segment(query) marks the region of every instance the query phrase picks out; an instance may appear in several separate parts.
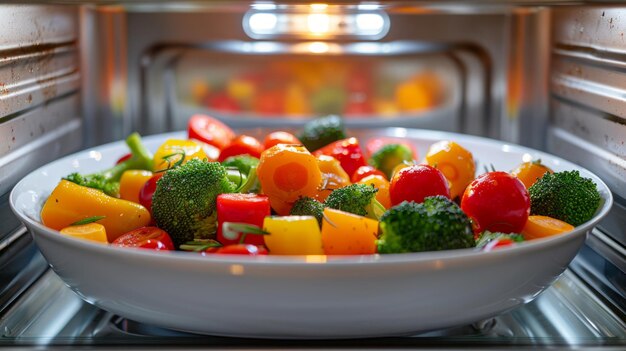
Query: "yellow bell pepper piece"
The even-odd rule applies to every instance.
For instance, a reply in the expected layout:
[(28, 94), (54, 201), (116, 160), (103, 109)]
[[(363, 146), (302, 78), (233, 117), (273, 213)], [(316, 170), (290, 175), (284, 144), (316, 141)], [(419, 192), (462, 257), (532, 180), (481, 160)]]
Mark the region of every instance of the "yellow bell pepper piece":
[(472, 153), (467, 150), (455, 142), (443, 140), (431, 145), (425, 158), (427, 164), (436, 168), (441, 171), (448, 181), (450, 186), (450, 194), (453, 199), (458, 196), (462, 196), (465, 189), (475, 178), (475, 164)]
[(319, 225), (315, 217), (309, 216), (291, 216), (271, 217), (269, 216), (264, 219), (264, 230), (271, 234), (264, 236), (265, 244), (272, 255), (323, 255), (322, 242)]
[(98, 190), (81, 186), (66, 180), (62, 180), (52, 192), (43, 206), (41, 214), (42, 223), (47, 227), (57, 230), (63, 229), (80, 220), (95, 216), (106, 216), (98, 222), (106, 228), (108, 241), (112, 242), (119, 236), (134, 229), (148, 225), (151, 219), (150, 213), (145, 207), (133, 202), (109, 196)]
[(139, 193), (144, 184), (153, 176), (153, 172), (142, 170), (128, 170), (123, 173), (120, 180), (120, 187), (119, 191), (120, 195), (120, 198), (137, 203), (139, 203)]
[(324, 251), (327, 255), (359, 255), (372, 254), (376, 253), (377, 247), (376, 243), (378, 231), (378, 221), (368, 218), (329, 208), (325, 208), (321, 234)]
[(158, 148), (154, 156), (154, 171), (157, 172), (167, 169), (180, 162), (183, 155), (185, 156), (181, 163), (184, 163), (191, 159), (196, 158), (203, 159), (208, 158), (201, 145), (191, 140), (168, 139)]
[(108, 243), (106, 232), (104, 225), (97, 223), (87, 223), (89, 224), (71, 226), (61, 229), (60, 232), (61, 234), (80, 239), (92, 241), (102, 243)]

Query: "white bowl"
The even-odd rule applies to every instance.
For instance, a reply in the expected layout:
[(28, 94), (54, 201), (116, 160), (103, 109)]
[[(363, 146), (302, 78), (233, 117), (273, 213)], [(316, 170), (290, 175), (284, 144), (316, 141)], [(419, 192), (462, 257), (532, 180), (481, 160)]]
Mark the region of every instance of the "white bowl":
[[(130, 319), (163, 327), (205, 334), (245, 337), (278, 338), (341, 338), (404, 335), (469, 323), (493, 316), (530, 301), (556, 280), (576, 255), (591, 228), (608, 212), (612, 204), (611, 192), (597, 176), (576, 165), (545, 153), (492, 140), (465, 135), (409, 129), (389, 129), (376, 132), (360, 132), (362, 143), (370, 136), (401, 136), (413, 141), (422, 156), (431, 143), (444, 139), (453, 140), (470, 150), (480, 166), (492, 164), (498, 169), (509, 171), (524, 160), (541, 158), (542, 162), (556, 171), (576, 169), (595, 182), (603, 201), (594, 218), (567, 234), (527, 242), (511, 247), (488, 252), (467, 249), (407, 254), (337, 257), (315, 256), (275, 257), (202, 256), (184, 252), (157, 252), (149, 250), (117, 248), (69, 238), (39, 223), (39, 213), (42, 203), (61, 178), (74, 170), (87, 173), (107, 168), (128, 151), (123, 142), (107, 144), (57, 160), (31, 173), (18, 183), (11, 193), (10, 202), (13, 210), (29, 229), (41, 251), (57, 274), (81, 297), (97, 306)], [(153, 150), (168, 137), (185, 137), (181, 132), (144, 138), (146, 145)]]

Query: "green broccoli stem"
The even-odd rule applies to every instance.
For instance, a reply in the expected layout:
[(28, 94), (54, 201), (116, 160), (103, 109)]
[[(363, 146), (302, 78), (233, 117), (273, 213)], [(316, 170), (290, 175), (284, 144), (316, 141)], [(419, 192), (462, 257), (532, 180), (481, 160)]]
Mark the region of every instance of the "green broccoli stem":
[(128, 136), (126, 140), (126, 143), (131, 152), (131, 157), (128, 159), (106, 170), (96, 173), (97, 174), (101, 174), (108, 182), (118, 182), (125, 171), (133, 169), (136, 170), (146, 170), (153, 171), (153, 156), (149, 150), (143, 145), (140, 135), (135, 132)]
[(367, 217), (377, 220), (380, 220), (381, 216), (385, 213), (386, 209), (376, 198), (377, 197), (373, 197), (370, 203), (366, 208), (367, 213)]
[(235, 191), (235, 192), (240, 193), (247, 193), (251, 191), (256, 186), (258, 181), (256, 169), (257, 169), (257, 166), (251, 166), (245, 182), (238, 187)]

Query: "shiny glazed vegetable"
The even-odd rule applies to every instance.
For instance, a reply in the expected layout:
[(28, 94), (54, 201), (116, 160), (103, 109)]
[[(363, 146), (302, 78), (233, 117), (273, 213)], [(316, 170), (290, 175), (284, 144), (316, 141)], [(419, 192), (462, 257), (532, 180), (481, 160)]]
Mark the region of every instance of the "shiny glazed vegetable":
[(120, 181), (120, 198), (131, 201), (136, 203), (140, 203), (140, 194), (141, 190), (147, 181), (153, 176), (153, 172), (142, 170), (128, 170), (122, 174)]
[(257, 170), (257, 175), (264, 193), (269, 196), (271, 207), (280, 215), (288, 215), (294, 202), (301, 196), (316, 197), (318, 187), (322, 184), (322, 174), (319, 168), (317, 159), (309, 153), (307, 149), (302, 146), (282, 144), (278, 144), (262, 153)]
[[(140, 204), (109, 196), (103, 192), (104, 186), (89, 188), (63, 180), (47, 200), (41, 214), (44, 224), (74, 237), (112, 243), (111, 245), (192, 251), (204, 256), (219, 254), (255, 255), (353, 255), (413, 252), (470, 248), (487, 251), (520, 244), (524, 237), (529, 240), (572, 231), (574, 223), (567, 224), (565, 220), (581, 223), (591, 218), (599, 205), (600, 197), (594, 183), (575, 172), (544, 173), (528, 190), (516, 176), (500, 171), (488, 172), (474, 179), (475, 167), (472, 153), (454, 142), (447, 140), (432, 144), (424, 160), (429, 164), (415, 164), (416, 152), (412, 143), (402, 139), (376, 138), (368, 140), (373, 156), (366, 161), (357, 138), (345, 137), (330, 141), (343, 133), (334, 117), (315, 124), (311, 130), (330, 142), (312, 154), (291, 133), (277, 132), (269, 134), (262, 145), (254, 137), (234, 134), (221, 144), (223, 162), (212, 162), (203, 156), (203, 150), (218, 150), (198, 141), (184, 140), (168, 140), (162, 144), (155, 157), (161, 168), (157, 173), (128, 170), (117, 184), (99, 175), (94, 179), (104, 181), (95, 185), (119, 185), (120, 196)], [(195, 117), (212, 126), (204, 129), (228, 133), (208, 117)], [(136, 134), (128, 148), (145, 150)], [(214, 142), (222, 138), (204, 134), (205, 139)], [(147, 209), (154, 210), (153, 223)], [(528, 172), (530, 179), (539, 177), (534, 173)], [(389, 182), (385, 174), (394, 174)], [(538, 212), (529, 216), (530, 208)], [(254, 140), (246, 146), (245, 139)]]
[(321, 236), (324, 252), (329, 255), (359, 255), (372, 254), (376, 253), (376, 242), (378, 231), (378, 221), (366, 217), (360, 216), (334, 209), (326, 208), (324, 213)]
[(475, 178), (475, 162), (471, 153), (457, 143), (450, 141), (441, 141), (432, 145), (429, 149), (425, 157), (426, 163), (436, 168), (442, 172), (450, 184), (450, 197), (453, 199), (462, 195), (465, 189)]
[(536, 160), (538, 161), (526, 162), (521, 164), (510, 173), (520, 179), (527, 189), (531, 187), (537, 180), (547, 173), (554, 173), (551, 169), (541, 163), (541, 160)]
[(89, 224), (78, 225), (74, 225), (66, 227), (60, 230), (61, 234), (84, 240), (87, 240), (100, 243), (108, 243), (105, 227), (101, 224), (97, 223), (87, 223)]
[(271, 233), (265, 237), (265, 243), (271, 254), (282, 255), (320, 255), (324, 254), (322, 247), (322, 240), (318, 222), (315, 217), (309, 216), (285, 216), (277, 217), (271, 216), (265, 218), (263, 226), (264, 231)]
[(95, 216), (105, 216), (98, 222), (105, 227), (108, 241), (112, 242), (119, 236), (131, 230), (148, 225), (151, 219), (150, 214), (146, 208), (136, 203), (129, 201), (112, 197), (98, 190), (81, 186), (65, 180), (61, 181), (53, 191), (44, 205), (41, 214), (42, 223), (50, 228), (58, 230), (67, 227), (80, 220)]
[(201, 145), (191, 140), (180, 140), (170, 139), (161, 145), (157, 150), (154, 156), (154, 171), (157, 172), (172, 168), (187, 162), (192, 159), (196, 158), (201, 160), (203, 159), (207, 159), (207, 155), (203, 150)]
[(527, 221), (530, 210), (530, 198), (528, 192), (520, 180), (506, 172), (497, 171), (486, 173), (476, 178), (466, 189), (461, 201), (461, 208), (472, 220), (475, 234), (478, 235), (484, 231), (508, 233), (520, 233)]

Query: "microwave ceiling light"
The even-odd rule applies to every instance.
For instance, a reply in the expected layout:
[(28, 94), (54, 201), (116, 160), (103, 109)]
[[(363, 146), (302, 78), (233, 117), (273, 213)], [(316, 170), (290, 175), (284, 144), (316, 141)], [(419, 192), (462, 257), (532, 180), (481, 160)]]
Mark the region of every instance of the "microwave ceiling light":
[(328, 33), (330, 30), (330, 19), (329, 15), (325, 14), (310, 14), (307, 19), (308, 29), (310, 33), (316, 35)]
[(276, 28), (278, 21), (277, 15), (270, 13), (256, 13), (251, 15), (249, 19), (249, 23), (250, 27), (256, 31), (263, 32), (272, 31)]
[[(281, 39), (288, 38), (320, 40), (325, 39), (348, 38), (370, 40), (378, 40), (385, 36), (390, 29), (389, 17), (382, 10), (358, 10), (353, 8), (348, 10), (340, 11), (325, 4), (312, 4), (313, 7), (307, 7), (305, 12), (300, 8), (296, 11), (292, 9), (279, 7), (275, 10), (261, 10), (254, 8), (246, 13), (243, 19), (243, 28), (247, 35), (254, 39)], [(328, 10), (322, 10), (322, 5), (328, 6)]]
[(368, 13), (366, 14), (360, 14), (356, 15), (356, 27), (359, 31), (363, 32), (372, 33), (379, 33), (383, 31), (385, 24), (384, 18), (380, 14), (372, 13)]

